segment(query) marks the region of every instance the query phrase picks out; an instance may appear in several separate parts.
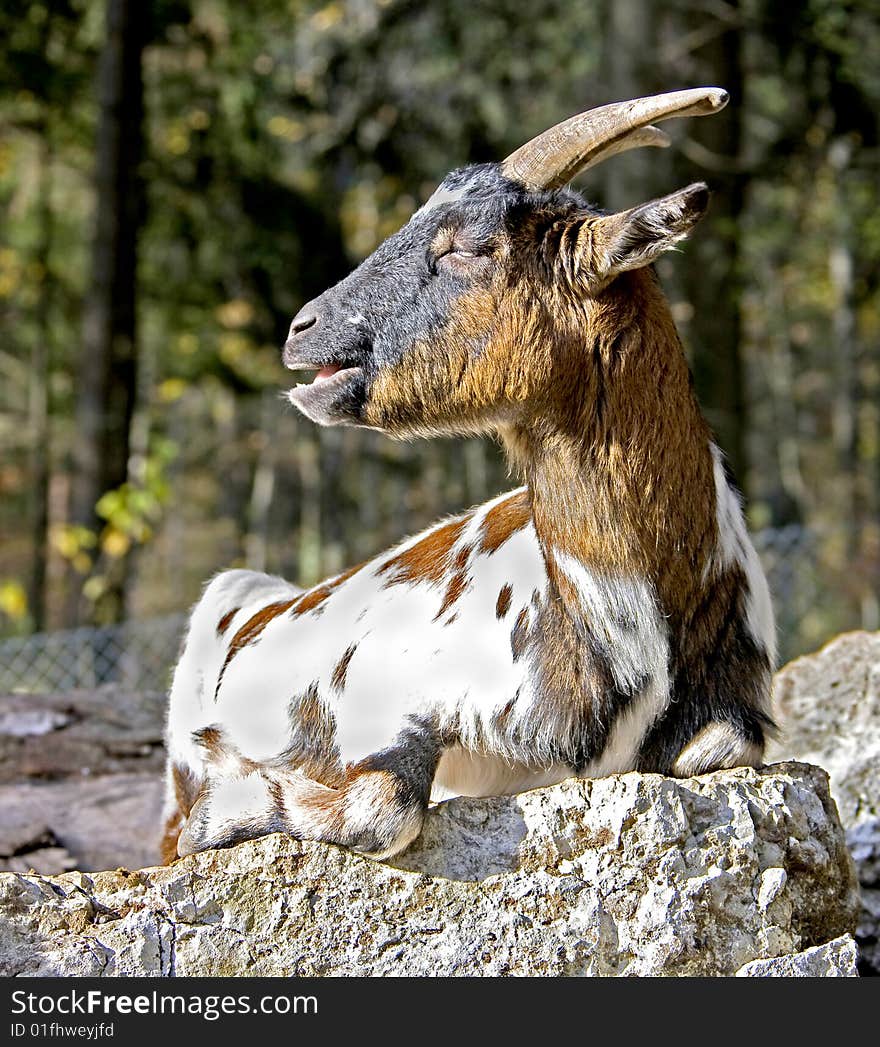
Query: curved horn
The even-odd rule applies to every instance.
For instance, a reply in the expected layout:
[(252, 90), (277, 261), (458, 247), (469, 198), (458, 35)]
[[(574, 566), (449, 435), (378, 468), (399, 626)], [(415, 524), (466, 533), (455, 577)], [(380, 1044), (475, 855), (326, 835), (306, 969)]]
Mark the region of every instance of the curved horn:
[(501, 166), (502, 174), (532, 190), (557, 188), (567, 183), (578, 173), (618, 153), (640, 146), (666, 146), (670, 141), (665, 134), (651, 123), (671, 118), (708, 115), (719, 111), (728, 103), (728, 93), (720, 88), (706, 87), (669, 93), (605, 105), (569, 118), (539, 135), (508, 156)]

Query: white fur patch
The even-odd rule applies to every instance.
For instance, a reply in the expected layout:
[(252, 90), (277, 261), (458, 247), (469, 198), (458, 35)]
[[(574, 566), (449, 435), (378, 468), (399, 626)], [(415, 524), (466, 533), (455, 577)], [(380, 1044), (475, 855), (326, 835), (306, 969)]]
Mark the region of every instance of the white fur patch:
[(712, 770), (742, 766), (755, 766), (759, 764), (762, 756), (762, 751), (760, 747), (746, 740), (732, 725), (724, 723), (712, 723), (700, 730), (679, 755), (672, 768), (672, 775), (679, 777), (688, 777)]
[[(303, 590), (278, 577), (252, 571), (237, 569), (220, 573), (209, 582), (191, 614), (184, 651), (175, 669), (169, 699), (166, 738), (170, 761), (190, 769), (200, 777), (203, 754), (193, 738), (193, 732), (217, 722), (222, 717), (214, 715), (214, 687), (226, 654), (229, 640), (252, 612), (247, 607), (264, 606), (278, 600), (291, 599)], [(230, 610), (240, 609), (225, 629), (222, 637), (217, 634), (218, 623)]]
[(417, 213), (424, 213), (444, 204), (458, 202), (465, 194), (467, 190), (465, 186), (457, 189), (445, 189), (441, 185), (432, 195), (420, 209)]
[(440, 760), (431, 793), (431, 802), (437, 802), (457, 796), (484, 796), (511, 795), (532, 789), (556, 784), (571, 776), (573, 770), (566, 764), (551, 764), (545, 767), (536, 767), (496, 756), (484, 756), (461, 748), (455, 747), (444, 752)]
[[(250, 826), (255, 836), (264, 831), (273, 807), (265, 781), (259, 773), (253, 773), (243, 777), (220, 777), (211, 783), (210, 790), (194, 807), (178, 839), (177, 849), (180, 856), (194, 853), (211, 842), (223, 840), (228, 834), (240, 831), (243, 826)], [(198, 834), (198, 838), (193, 839), (193, 830)]]
[(713, 443), (710, 447), (713, 459), (716, 500), (716, 517), (719, 543), (708, 561), (704, 573), (704, 580), (714, 574), (733, 566), (739, 566), (745, 574), (747, 584), (746, 623), (753, 640), (766, 650), (772, 667), (776, 664), (777, 650), (775, 619), (769, 589), (762, 566), (747, 531), (739, 496), (728, 484), (724, 469), (722, 451)]
[(670, 696), (668, 632), (651, 586), (644, 579), (617, 577), (595, 572), (570, 555), (557, 552), (554, 559), (577, 591), (585, 626), (605, 644), (610, 657), (610, 667), (617, 686), (627, 692), (640, 691), (616, 718), (605, 749), (583, 772), (584, 776), (600, 776), (632, 769), (647, 731), (666, 708)]
[[(214, 689), (233, 631), (268, 603), (288, 598), (297, 591), (279, 580), (246, 572), (224, 575), (212, 582), (194, 613), (186, 653), (176, 673), (170, 701), (168, 749), (200, 778), (204, 754), (192, 740), (193, 731), (216, 725), (246, 759), (274, 767), (290, 740), (296, 699), (314, 686), (336, 720), (338, 745), (343, 763), (354, 763), (393, 744), (411, 717), (456, 725), (466, 740), (489, 739), (509, 767), (516, 759), (508, 738), (492, 736), (492, 723), (518, 697), (509, 722), (528, 726), (536, 700), (527, 658), (513, 659), (511, 631), (519, 609), (546, 598), (548, 576), (533, 524), (515, 532), (493, 553), (479, 552), (486, 514), (511, 495), (510, 491), (483, 506), (468, 520), (448, 558), (451, 564), (465, 548), (470, 549), (463, 592), (438, 620), (452, 567), (438, 585), (427, 580), (394, 582), (394, 570), (379, 572), (386, 562), (417, 543), (428, 531), (411, 538), (373, 560), (335, 589), (315, 612), (294, 616), (286, 612), (269, 621), (255, 642), (240, 649), (226, 666), (215, 704)], [(514, 773), (518, 790), (546, 782), (548, 769), (532, 765), (532, 780), (524, 767)], [(332, 684), (332, 672), (349, 646), (355, 646), (341, 691)], [(217, 620), (239, 602), (242, 607), (222, 637), (216, 635)], [(503, 588), (510, 589), (510, 611), (499, 620), (496, 607)], [(493, 772), (485, 781), (488, 789), (498, 780)], [(296, 788), (290, 790), (290, 806), (295, 806)]]

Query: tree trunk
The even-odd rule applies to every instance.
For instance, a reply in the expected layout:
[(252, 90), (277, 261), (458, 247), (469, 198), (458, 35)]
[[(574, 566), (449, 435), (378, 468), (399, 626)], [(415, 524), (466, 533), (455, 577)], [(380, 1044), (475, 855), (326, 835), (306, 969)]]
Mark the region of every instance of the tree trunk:
[[(143, 118), (142, 54), (145, 40), (145, 9), (134, 0), (107, 0), (105, 40), (98, 71), (99, 118), (96, 148), (95, 192), (96, 204), (91, 280), (84, 307), (82, 342), (77, 378), (78, 394), (69, 522), (97, 531), (102, 527), (95, 506), (102, 495), (126, 481), (129, 452), (129, 429), (136, 396), (136, 273), (138, 232), (143, 216), (143, 194), (139, 170), (142, 152)], [(124, 606), (124, 580), (120, 571), (91, 612), (93, 621), (118, 621)], [(71, 625), (85, 617), (78, 579), (73, 576), (66, 614)]]
[(681, 183), (696, 181), (703, 173), (694, 169), (694, 161), (705, 155), (705, 177), (712, 190), (712, 202), (704, 228), (697, 232), (687, 249), (688, 259), (683, 284), (694, 312), (684, 332), (691, 349), (695, 387), (701, 403), (741, 487), (748, 487), (745, 435), (747, 430), (742, 312), (743, 287), (739, 243), (741, 235), (740, 218), (744, 205), (746, 179), (742, 161), (743, 149), (742, 121), (744, 80), (741, 51), (742, 29), (737, 15), (739, 2), (728, 2), (725, 22), (692, 52), (694, 74), (729, 91), (730, 103), (722, 114), (694, 122), (685, 131), (698, 146), (678, 153)]
[(49, 437), (49, 369), (50, 359), (52, 278), (49, 267), (49, 256), (53, 232), (51, 203), (52, 157), (46, 125), (41, 128), (41, 143), (39, 157), (39, 243), (35, 259), (42, 273), (37, 322), (37, 334), (31, 350), (28, 405), (30, 440), (30, 484), (29, 525), (33, 538), (31, 568), (28, 583), (28, 604), (33, 632), (44, 631), (46, 624), (46, 582), (48, 554), (50, 458)]
[[(833, 238), (829, 246), (828, 268), (833, 297), (831, 325), (833, 351), (831, 355), (834, 389), (832, 405), (832, 435), (840, 478), (845, 478), (846, 487), (840, 490), (837, 506), (841, 518), (849, 523), (851, 530), (847, 543), (849, 558), (853, 558), (858, 543), (857, 532), (861, 519), (859, 492), (860, 469), (858, 440), (859, 392), (859, 364), (856, 342), (856, 323), (853, 299), (854, 263), (850, 243), (849, 217), (842, 191), (835, 202)], [(834, 140), (829, 150), (829, 160), (837, 188), (845, 185), (846, 172), (850, 161), (851, 143), (846, 137)]]
[(260, 396), (259, 423), (259, 441), (257, 458), (255, 463), (247, 512), (247, 531), (244, 539), (245, 561), (247, 567), (256, 571), (268, 570), (270, 512), (276, 481), (278, 443), (271, 435), (277, 409), (278, 395), (267, 390)]
[[(646, 0), (612, 0), (606, 6), (604, 16), (605, 31), (601, 63), (601, 98), (595, 98), (594, 105), (658, 93), (669, 88), (664, 83), (656, 61), (656, 40), (659, 17), (656, 6)], [(635, 150), (597, 169), (598, 177), (602, 182), (602, 206), (609, 211), (620, 211), (637, 205), (660, 193), (663, 176), (669, 165), (661, 150), (644, 148)]]
[[(683, 126), (665, 125), (677, 143), (675, 150), (637, 149), (599, 169), (604, 180), (602, 205), (611, 211), (622, 210), (705, 176), (710, 183), (714, 195), (706, 229), (698, 231), (686, 249), (689, 257), (659, 266), (690, 354), (699, 399), (741, 484), (746, 482), (744, 369), (741, 352), (741, 285), (738, 256), (739, 216), (743, 206), (744, 180), (740, 169), (742, 95), (741, 34), (738, 0), (731, 0), (715, 17), (683, 8), (662, 9), (643, 0), (621, 0), (605, 5), (605, 40), (602, 59), (602, 89), (607, 99), (623, 99), (704, 83), (725, 87), (732, 95), (727, 111), (708, 120), (685, 121)], [(694, 166), (705, 159), (705, 173)]]

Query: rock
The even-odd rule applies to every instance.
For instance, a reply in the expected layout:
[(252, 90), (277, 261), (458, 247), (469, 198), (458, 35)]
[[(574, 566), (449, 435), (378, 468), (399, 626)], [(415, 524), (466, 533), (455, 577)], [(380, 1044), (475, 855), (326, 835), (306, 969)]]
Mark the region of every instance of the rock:
[(139, 693), (109, 686), (89, 691), (84, 690), (45, 695), (20, 694), (0, 695), (0, 783), (31, 779), (55, 779), (60, 777), (117, 773), (160, 773), (164, 763), (163, 728), (166, 697), (158, 692)]
[[(27, 812), (23, 812), (11, 805), (4, 805), (4, 820), (8, 822), (15, 818), (15, 824), (0, 825), (0, 870), (25, 872), (32, 870), (45, 875), (76, 868), (76, 860), (63, 846), (49, 827), (37, 821), (27, 821)], [(0, 806), (4, 801), (0, 795)]]
[(3, 859), (1, 867), (4, 871), (33, 872), (45, 875), (51, 875), (59, 869), (67, 871), (75, 869), (78, 861), (62, 846), (45, 846), (29, 849), (26, 854), (19, 856), (10, 856)]
[(751, 961), (736, 972), (736, 977), (860, 977), (857, 966), (858, 950), (855, 940), (848, 933), (822, 945), (813, 947), (793, 955)]
[(759, 770), (739, 769), (683, 781), (634, 773), (592, 781), (572, 781), (513, 797), (453, 800), (430, 811), (424, 833), (394, 864), (373, 862), (339, 847), (302, 842), (277, 834), (225, 850), (204, 852), (165, 868), (51, 876), (0, 873), (0, 974), (16, 975), (732, 975), (751, 963), (802, 953), (853, 931), (859, 906), (855, 873), (822, 769), (787, 763)]
[[(155, 774), (112, 774), (95, 777), (72, 777), (61, 781), (20, 783), (15, 785), (0, 785), (0, 868), (26, 870), (32, 866), (41, 872), (51, 873), (73, 868), (88, 871), (119, 867), (139, 868), (157, 861), (163, 791), (162, 780)], [(42, 853), (37, 864), (36, 852), (45, 848), (45, 837), (61, 848), (53, 853), (60, 863), (52, 868), (51, 854)]]
[(83, 870), (144, 866), (156, 861), (162, 801), (163, 729), (166, 696), (155, 692), (137, 693), (110, 685), (93, 690), (44, 695), (17, 694), (0, 696), (0, 869), (23, 871), (33, 868), (46, 875), (75, 868)]
[(860, 881), (863, 902), (856, 938), (860, 949), (862, 972), (880, 974), (880, 633), (853, 632), (837, 638), (815, 654), (796, 659), (776, 675), (773, 697), (783, 729), (783, 737), (769, 749), (768, 759), (797, 759), (819, 764), (829, 771), (832, 795), (837, 803)]

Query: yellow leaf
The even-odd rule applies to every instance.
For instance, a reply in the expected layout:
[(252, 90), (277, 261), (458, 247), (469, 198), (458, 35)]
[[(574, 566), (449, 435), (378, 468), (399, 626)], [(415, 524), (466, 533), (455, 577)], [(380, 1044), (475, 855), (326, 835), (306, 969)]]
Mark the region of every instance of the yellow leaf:
[(306, 136), (307, 130), (305, 124), (301, 121), (276, 114), (268, 120), (267, 127), (270, 133), (275, 136), (291, 142), (301, 141)]
[(74, 569), (81, 574), (86, 574), (91, 569), (92, 563), (91, 557), (84, 552), (79, 552), (71, 558), (71, 562)]
[(204, 130), (210, 125), (210, 115), (203, 109), (198, 108), (193, 110), (189, 113), (188, 120), (190, 127), (196, 130)]
[(187, 382), (179, 378), (169, 378), (160, 383), (157, 390), (158, 399), (163, 403), (171, 403), (176, 401), (182, 397), (186, 391), (187, 387)]
[(88, 600), (95, 601), (106, 591), (107, 585), (107, 580), (102, 576), (94, 576), (86, 581), (83, 586), (83, 593)]
[(81, 550), (93, 548), (97, 545), (97, 538), (94, 532), (87, 528), (79, 525), (62, 524), (55, 526), (52, 530), (50, 540), (55, 549), (66, 559), (72, 561)]
[(13, 580), (0, 582), (0, 611), (13, 620), (22, 620), (27, 614), (27, 597), (23, 585)]
[(344, 9), (342, 4), (338, 2), (332, 2), (313, 14), (310, 20), (313, 27), (320, 32), (328, 30), (340, 22), (344, 16)]
[(199, 346), (199, 341), (197, 336), (190, 332), (184, 332), (177, 336), (176, 343), (176, 347), (177, 351), (188, 355), (196, 352)]
[(221, 324), (228, 328), (240, 328), (246, 326), (251, 320), (254, 312), (253, 307), (246, 299), (234, 299), (217, 308), (216, 313)]
[(120, 531), (114, 528), (108, 528), (103, 537), (102, 543), (104, 551), (112, 558), (118, 559), (124, 556), (129, 550), (131, 543), (127, 535)]

